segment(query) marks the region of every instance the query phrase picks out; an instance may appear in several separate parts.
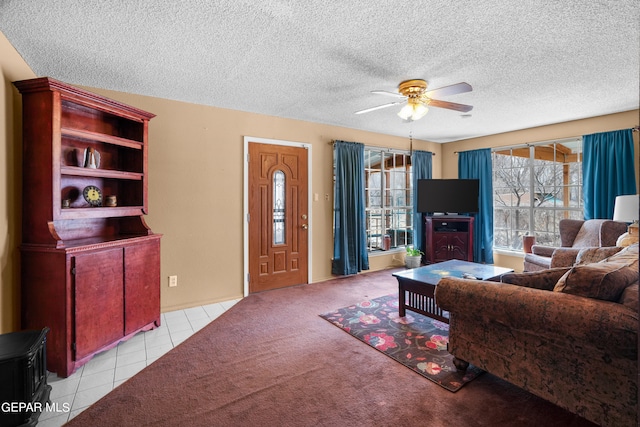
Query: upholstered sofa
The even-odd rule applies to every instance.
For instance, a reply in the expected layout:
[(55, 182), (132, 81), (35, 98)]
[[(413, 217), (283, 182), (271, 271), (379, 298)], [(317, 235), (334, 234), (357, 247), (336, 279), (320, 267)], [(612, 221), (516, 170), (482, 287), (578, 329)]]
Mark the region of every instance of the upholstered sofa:
[(615, 247), (618, 237), (627, 231), (627, 224), (623, 222), (601, 219), (584, 220), (562, 219), (559, 223), (560, 247), (540, 245), (532, 245), (530, 253), (525, 253), (524, 264), (524, 271), (537, 271), (557, 267), (571, 267), (577, 255), (582, 248), (591, 247)]
[(454, 278), (444, 278), (436, 285), (435, 302), (450, 314), (449, 350), (455, 357), (460, 370), (470, 363), (602, 426), (637, 426), (638, 364), (638, 246), (637, 243), (598, 262), (593, 261), (609, 254), (600, 248), (586, 248), (578, 255), (575, 267), (557, 268), (535, 272), (506, 274), (502, 278), (502, 283)]

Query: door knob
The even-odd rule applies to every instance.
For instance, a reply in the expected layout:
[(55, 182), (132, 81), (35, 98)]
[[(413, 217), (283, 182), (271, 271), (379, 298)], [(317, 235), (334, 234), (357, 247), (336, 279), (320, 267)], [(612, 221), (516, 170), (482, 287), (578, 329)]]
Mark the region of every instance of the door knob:
[(308, 218), (306, 214), (302, 214), (301, 217), (301, 219), (306, 220)]
[(306, 230), (308, 229), (308, 225), (307, 224), (303, 224), (301, 225), (302, 229)]

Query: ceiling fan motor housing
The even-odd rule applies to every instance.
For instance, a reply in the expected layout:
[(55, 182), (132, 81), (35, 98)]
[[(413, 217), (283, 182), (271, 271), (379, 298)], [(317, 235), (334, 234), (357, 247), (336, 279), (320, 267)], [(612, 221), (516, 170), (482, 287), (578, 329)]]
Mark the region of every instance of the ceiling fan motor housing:
[(427, 88), (427, 83), (425, 80), (417, 79), (412, 79), (401, 82), (398, 87), (398, 91), (403, 95), (409, 98), (417, 98), (421, 96), (425, 92)]

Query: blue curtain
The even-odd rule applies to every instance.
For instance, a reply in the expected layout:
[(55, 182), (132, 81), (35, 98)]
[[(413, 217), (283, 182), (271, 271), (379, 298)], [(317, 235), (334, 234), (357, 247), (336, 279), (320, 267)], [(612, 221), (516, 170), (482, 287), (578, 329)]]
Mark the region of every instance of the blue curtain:
[(458, 177), (461, 179), (479, 179), (479, 212), (474, 215), (474, 251), (473, 258), (475, 262), (493, 264), (493, 201), (492, 178), (492, 158), (490, 149), (480, 149), (459, 153), (458, 164)]
[(417, 181), (420, 179), (432, 179), (432, 158), (433, 154), (430, 152), (418, 150), (413, 150), (411, 162), (412, 160), (413, 182), (412, 180), (413, 196), (414, 217), (413, 226), (413, 247), (425, 252), (424, 241), (424, 225), (422, 217), (422, 213), (417, 212), (417, 190), (418, 186)]
[(334, 249), (332, 267), (332, 273), (336, 275), (351, 275), (370, 268), (366, 243), (366, 233), (364, 165), (364, 145), (359, 143), (336, 141), (334, 145), (335, 167), (334, 210)]
[(583, 136), (583, 179), (584, 219), (611, 219), (613, 215), (615, 198), (619, 195), (636, 194), (636, 188), (634, 164), (634, 149), (632, 129), (614, 131)]

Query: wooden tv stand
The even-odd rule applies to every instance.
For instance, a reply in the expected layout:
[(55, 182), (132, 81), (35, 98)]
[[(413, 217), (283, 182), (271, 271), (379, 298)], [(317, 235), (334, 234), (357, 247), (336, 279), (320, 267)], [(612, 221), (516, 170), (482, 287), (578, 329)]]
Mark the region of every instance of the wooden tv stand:
[(469, 216), (463, 216), (444, 215), (440, 216), (425, 216), (425, 261), (427, 264), (434, 263), (456, 259), (466, 261), (473, 262), (473, 234), (474, 218)]

